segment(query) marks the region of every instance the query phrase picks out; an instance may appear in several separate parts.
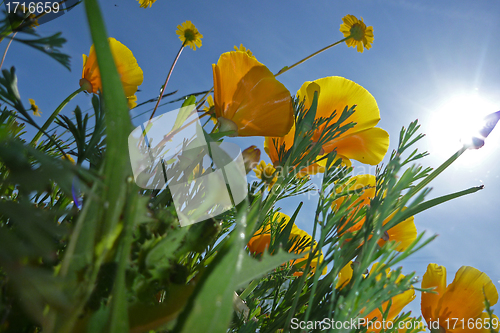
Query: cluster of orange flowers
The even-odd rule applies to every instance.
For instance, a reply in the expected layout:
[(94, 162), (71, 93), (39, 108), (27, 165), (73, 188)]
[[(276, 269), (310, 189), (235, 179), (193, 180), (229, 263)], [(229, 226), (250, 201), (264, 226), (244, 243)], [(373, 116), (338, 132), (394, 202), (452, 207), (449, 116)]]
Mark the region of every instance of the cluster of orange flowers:
[[(265, 136), (264, 148), (272, 163), (258, 162), (261, 153), (253, 146), (247, 152), (256, 166), (255, 170), (258, 177), (268, 184), (270, 192), (277, 179), (275, 167), (281, 163), (278, 153), (279, 147), (291, 148), (295, 138), (295, 121), (291, 94), (269, 69), (257, 60), (250, 50), (241, 45), (236, 50), (222, 54), (217, 63), (212, 65), (214, 85), (213, 97), (209, 95), (204, 112), (210, 115), (221, 132), (227, 132), (235, 136)], [(305, 102), (305, 110), (310, 108), (315, 92), (319, 93), (316, 118), (339, 119), (341, 111), (347, 106), (356, 106), (356, 112), (347, 120), (356, 124), (336, 138), (322, 145), (321, 155), (335, 151), (345, 166), (353, 160), (372, 165), (380, 163), (388, 150), (389, 134), (382, 129), (375, 127), (380, 120), (380, 112), (374, 97), (363, 87), (343, 77), (326, 77), (313, 81), (305, 82), (295, 95)], [(471, 329), (466, 326), (469, 320), (489, 320), (484, 301), (485, 295), (491, 305), (498, 301), (498, 293), (491, 280), (483, 273), (472, 267), (462, 267), (457, 273), (453, 282), (446, 287), (446, 269), (441, 266), (430, 264), (423, 278), (422, 288), (435, 288), (436, 293), (422, 293), (422, 314), (432, 332), (488, 331), (484, 329)], [(109, 38), (110, 47), (131, 109), (136, 105), (136, 90), (143, 80), (142, 71), (130, 50), (113, 38)], [(352, 15), (346, 15), (339, 30), (344, 34), (346, 45), (356, 47), (358, 52), (371, 48), (373, 41), (373, 28), (369, 27)], [(290, 262), (295, 268), (294, 276), (301, 276), (304, 264), (317, 246), (313, 237), (293, 224), (290, 232), (291, 250), (298, 254), (305, 253), (304, 257)], [(272, 224), (277, 222), (282, 229), (290, 223), (290, 217), (278, 211), (271, 221), (257, 230), (246, 246), (252, 254), (262, 254), (271, 246)], [(387, 231), (386, 235), (377, 243), (381, 246), (389, 240), (397, 243), (396, 251), (403, 251), (416, 240), (417, 232), (412, 216)], [(88, 92), (96, 93), (103, 89), (93, 45), (88, 56), (83, 55), (84, 65), (80, 85)], [(368, 205), (375, 195), (375, 177), (371, 175), (354, 176), (348, 190), (365, 189), (351, 206), (359, 208)], [(201, 41), (202, 35), (189, 20), (178, 26), (177, 33), (182, 43), (182, 47), (189, 46), (194, 50), (202, 45)], [(415, 291), (411, 289), (392, 298), (390, 311), (386, 320), (392, 321), (407, 304), (415, 298)], [(343, 288), (352, 278), (353, 271), (349, 263), (343, 268), (338, 277), (337, 289)], [(300, 170), (300, 174), (311, 174), (324, 171), (324, 163), (319, 162)], [(323, 253), (318, 250), (311, 262), (310, 270), (313, 274), (323, 259)], [(339, 233), (354, 232), (363, 227), (364, 219), (348, 228), (340, 228)], [(365, 316), (369, 320), (382, 320), (382, 313), (377, 309)], [(313, 142), (317, 142), (325, 126), (314, 129)], [(157, 0), (138, 0), (143, 8), (149, 7)], [(337, 209), (345, 199), (340, 198), (333, 202), (332, 209)], [(451, 327), (450, 318), (458, 318), (458, 323)], [(381, 306), (384, 312), (389, 304), (389, 300)], [(326, 266), (320, 274), (328, 274)], [(307, 246), (296, 247), (299, 243)], [(377, 268), (374, 264), (371, 272)], [(440, 323), (435, 329), (434, 323)], [(390, 221), (391, 215), (384, 223)], [(34, 113), (38, 108), (33, 106)]]

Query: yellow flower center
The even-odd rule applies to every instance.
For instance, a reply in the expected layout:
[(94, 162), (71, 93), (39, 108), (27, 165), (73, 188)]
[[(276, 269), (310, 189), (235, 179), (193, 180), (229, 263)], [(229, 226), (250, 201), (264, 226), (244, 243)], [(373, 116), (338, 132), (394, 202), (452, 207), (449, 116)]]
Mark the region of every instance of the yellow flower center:
[(362, 41), (363, 38), (365, 33), (365, 28), (359, 23), (355, 23), (352, 27), (350, 31), (350, 34), (353, 39), (357, 41)]
[(262, 177), (261, 179), (267, 183), (269, 183), (273, 181), (274, 179), (274, 175), (275, 169), (272, 167), (267, 166), (262, 170), (261, 177)]
[(196, 37), (196, 33), (194, 31), (190, 29), (186, 29), (184, 32), (184, 36), (186, 40), (186, 42), (190, 42), (195, 41)]

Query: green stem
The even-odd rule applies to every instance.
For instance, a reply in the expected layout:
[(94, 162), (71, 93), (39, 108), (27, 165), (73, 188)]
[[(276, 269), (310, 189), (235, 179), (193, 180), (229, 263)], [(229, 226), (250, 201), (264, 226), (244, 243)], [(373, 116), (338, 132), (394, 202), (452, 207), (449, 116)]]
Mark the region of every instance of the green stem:
[(214, 87), (211, 87), (209, 91), (208, 90), (202, 98), (201, 98), (199, 103), (196, 108), (198, 110), (203, 104), (206, 100), (207, 96), (213, 91)]
[(13, 36), (9, 41), (9, 43), (8, 43), (3, 55), (0, 65), (0, 69), (2, 68), (4, 61), (6, 57), (7, 52), (13, 40), (17, 33), (16, 31)]
[(465, 145), (460, 149), (453, 155), (435, 170), (422, 181), (417, 185), (410, 190), (408, 195), (411, 197), (422, 189), (429, 183), (434, 179), (448, 167), (461, 155), (468, 149), (468, 145)]
[(482, 184), (481, 186), (471, 187), (471, 188), (454, 193), (446, 195), (433, 199), (429, 200), (418, 205), (412, 209), (408, 209), (404, 211), (404, 213), (401, 218), (398, 219), (398, 221), (403, 221), (410, 217), (418, 214), (421, 212), (448, 201), (466, 195), (471, 194), (483, 189), (484, 187)]
[(63, 108), (79, 93), (85, 89), (81, 87), (75, 91), (66, 98), (56, 109), (47, 120), (39, 131), (32, 140), (31, 143), (32, 145), (36, 146), (43, 133), (47, 130), (50, 125), (55, 119)]
[(137, 189), (135, 189), (135, 184), (130, 184), (128, 198), (124, 216), (122, 236), (120, 240), (119, 248), (117, 257), (118, 265), (115, 281), (112, 292), (111, 304), (110, 323), (109, 333), (129, 332), (129, 322), (127, 310), (127, 298), (126, 275), (126, 270), (129, 265), (129, 261), (131, 246), (133, 240), (132, 233), (138, 206), (138, 200)]
[[(308, 268), (313, 258), (317, 255), (317, 263), (313, 279), (313, 283), (309, 299), (304, 321), (308, 321), (311, 311), (313, 307), (312, 304), (316, 295), (316, 291), (318, 284), (319, 276), (321, 275), (323, 262), (320, 261), (321, 255), (321, 249), (324, 247), (325, 233), (323, 229), (324, 225), (323, 223), (321, 226), (321, 233), (319, 243), (312, 252), (309, 256), (310, 257), (307, 262), (307, 266)], [(315, 236), (316, 232), (319, 222), (319, 217), (322, 212), (321, 208), (324, 207), (324, 202), (330, 200), (327, 198), (325, 198), (325, 189), (328, 187), (325, 183), (326, 177), (323, 177), (321, 186), (320, 197), (318, 202), (316, 211), (312, 235)], [(331, 165), (331, 158), (330, 156), (326, 166)]]
[(150, 117), (150, 121), (153, 118), (155, 113), (162, 98), (167, 86), (169, 80), (175, 66), (185, 46), (185, 43), (183, 43), (176, 56), (172, 64), (168, 74), (165, 82), (162, 89), (161, 93), (158, 98), (157, 102), (152, 113)]
[(299, 65), (304, 62), (313, 57), (332, 47), (337, 45), (351, 38), (351, 36), (348, 36), (332, 44), (327, 46), (312, 54), (299, 61), (291, 66), (285, 67), (275, 74), (275, 78), (276, 77)]
[(259, 280), (258, 279), (254, 279), (249, 285), (239, 296), (242, 300), (246, 299), (253, 290), (258, 286), (259, 282)]

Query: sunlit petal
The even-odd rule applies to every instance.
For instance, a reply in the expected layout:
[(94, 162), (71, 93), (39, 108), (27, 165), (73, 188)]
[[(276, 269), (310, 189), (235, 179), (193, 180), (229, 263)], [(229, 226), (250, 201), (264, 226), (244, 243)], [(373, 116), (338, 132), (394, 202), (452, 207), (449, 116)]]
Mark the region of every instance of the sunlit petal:
[(267, 136), (280, 137), (288, 133), (293, 123), (293, 108), (290, 92), (274, 76), (265, 66), (245, 52), (237, 51), (222, 54), (217, 64), (213, 64), (214, 87), (214, 100), (216, 116), (232, 120), (238, 126), (238, 136)]
[(375, 165), (381, 162), (387, 152), (389, 145), (389, 135), (385, 130), (378, 128), (373, 128), (366, 130), (342, 137), (341, 139), (332, 141), (323, 146), (326, 153), (336, 149), (337, 153), (350, 159), (354, 159), (365, 164)]
[[(402, 252), (410, 245), (414, 242), (417, 236), (417, 230), (414, 222), (414, 218), (412, 215), (411, 217), (399, 223), (387, 231), (388, 237), (388, 241), (393, 241), (397, 243), (396, 251)], [(382, 238), (377, 242), (381, 247), (386, 242)], [(390, 221), (391, 217), (389, 217), (384, 224)]]
[[(316, 114), (316, 119), (321, 117), (326, 118), (332, 117), (332, 124), (337, 121), (346, 106), (349, 108), (356, 105), (356, 112), (346, 120), (346, 124), (352, 122), (357, 123), (354, 127), (346, 132), (341, 137), (374, 127), (380, 120), (380, 112), (376, 100), (365, 88), (354, 82), (342, 77), (335, 76), (322, 78), (314, 81), (308, 81), (304, 83), (297, 93), (297, 96), (301, 99), (305, 97), (305, 108), (309, 109), (311, 105), (313, 95), (308, 89), (309, 85), (314, 84), (319, 85), (320, 89)], [(332, 116), (335, 111), (337, 115)]]
[(351, 280), (353, 275), (352, 262), (350, 262), (342, 268), (338, 275), (338, 280), (336, 285), (336, 289), (337, 289), (344, 286)]
[[(131, 51), (124, 45), (115, 39), (113, 38), (108, 38), (108, 41), (115, 64), (122, 83), (125, 95), (128, 99), (129, 107), (133, 107), (137, 104), (136, 102), (137, 98), (134, 96), (137, 91), (139, 85), (141, 85), (143, 81), (143, 71), (138, 65), (136, 60)], [(102, 90), (102, 86), (100, 73), (97, 62), (97, 58), (94, 46), (93, 44), (90, 49), (88, 57), (83, 54), (83, 63), (82, 78), (92, 85), (88, 92), (96, 93)]]
[(423, 292), (421, 298), (421, 311), (423, 316), (428, 323), (432, 321), (437, 320), (438, 316), (438, 301), (443, 295), (446, 290), (446, 269), (444, 266), (440, 266), (432, 263), (428, 265), (427, 270), (422, 279), (422, 289), (431, 288), (435, 287), (434, 291), (438, 294), (433, 293), (429, 293)]
[(438, 303), (440, 317), (465, 319), (478, 317), (485, 308), (484, 301), (485, 294), (491, 305), (497, 304), (498, 298), (498, 293), (491, 279), (484, 273), (470, 266), (462, 266), (457, 272), (453, 281), (447, 288)]

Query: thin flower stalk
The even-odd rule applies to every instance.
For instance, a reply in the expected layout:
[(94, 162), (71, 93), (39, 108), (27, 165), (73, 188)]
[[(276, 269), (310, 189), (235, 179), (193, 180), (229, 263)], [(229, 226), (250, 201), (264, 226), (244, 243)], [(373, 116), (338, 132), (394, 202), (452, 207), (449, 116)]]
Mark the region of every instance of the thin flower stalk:
[(275, 74), (276, 77), (299, 65), (317, 55), (343, 42), (344, 42), (350, 38), (352, 38), (352, 36), (348, 36), (340, 40), (321, 49), (317, 51), (297, 62), (290, 66), (286, 66), (280, 70), (280, 71)]
[(184, 42), (178, 52), (171, 66), (167, 76), (164, 84), (161, 90), (161, 92), (158, 98), (155, 106), (149, 120), (151, 120), (154, 116), (157, 109), (165, 91), (170, 78), (174, 68), (185, 46), (185, 42)]
[(84, 87), (80, 87), (68, 96), (54, 111), (51, 115), (46, 121), (42, 127), (32, 140), (31, 143), (32, 145), (36, 146), (43, 133), (47, 130), (50, 125), (55, 119), (66, 105), (77, 95), (81, 92), (85, 90), (85, 88)]

